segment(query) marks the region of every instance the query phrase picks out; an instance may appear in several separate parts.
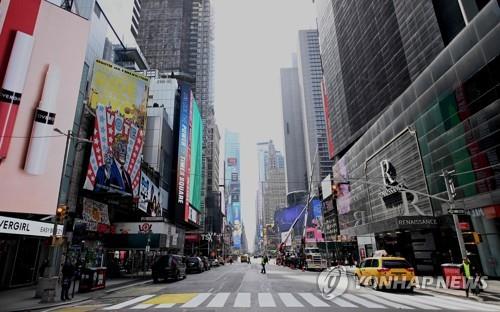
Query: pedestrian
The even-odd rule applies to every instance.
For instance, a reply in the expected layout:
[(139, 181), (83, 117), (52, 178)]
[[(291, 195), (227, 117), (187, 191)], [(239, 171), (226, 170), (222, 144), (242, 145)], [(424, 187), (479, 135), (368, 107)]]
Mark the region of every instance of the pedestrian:
[(465, 281), (464, 289), (465, 287), (466, 297), (469, 297), (469, 293), (470, 289), (471, 279), (470, 262), (468, 258), (466, 257), (464, 257), (462, 262), (463, 274), (465, 278), (464, 283)]
[(262, 265), (261, 273), (264, 274), (266, 274), (266, 269), (265, 267), (268, 262), (268, 259), (267, 255), (263, 255), (265, 256), (262, 258), (261, 266)]
[(63, 266), (62, 271), (62, 282), (61, 297), (61, 301), (70, 300), (69, 295), (69, 291), (71, 284), (72, 279), (74, 275), (74, 267), (69, 258), (70, 257), (67, 257)]

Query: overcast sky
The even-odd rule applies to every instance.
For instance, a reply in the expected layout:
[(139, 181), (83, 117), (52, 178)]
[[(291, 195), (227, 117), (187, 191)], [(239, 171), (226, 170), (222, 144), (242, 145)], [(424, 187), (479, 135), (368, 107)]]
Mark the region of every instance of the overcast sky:
[(279, 68), (291, 66), (291, 54), (297, 51), (298, 39), (298, 30), (316, 28), (313, 0), (214, 0), (215, 8), (215, 106), (217, 122), (221, 130), (226, 128), (240, 133), (241, 147), (241, 184), (242, 218), (245, 225), (249, 247), (253, 250), (256, 223), (255, 212), (255, 203), (258, 177), (256, 143), (272, 139), (280, 150), (284, 152), (283, 141), (280, 78)]
[[(241, 200), (242, 218), (245, 225), (249, 247), (253, 250), (256, 224), (255, 203), (258, 177), (256, 143), (272, 139), (280, 151), (284, 152), (283, 140), (280, 79), (279, 68), (291, 66), (292, 53), (296, 53), (298, 41), (298, 30), (316, 28), (313, 0), (212, 0), (214, 5), (215, 25), (215, 104), (216, 118), (221, 134), (221, 163), (223, 159), (224, 128), (240, 133), (241, 147)], [(132, 45), (129, 33), (133, 0), (98, 0), (104, 11), (127, 45)], [(219, 180), (223, 181), (222, 172)]]

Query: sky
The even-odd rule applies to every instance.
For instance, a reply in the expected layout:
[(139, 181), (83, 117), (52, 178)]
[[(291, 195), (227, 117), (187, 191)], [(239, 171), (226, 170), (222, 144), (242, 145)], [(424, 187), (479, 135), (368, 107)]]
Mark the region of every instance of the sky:
[(298, 44), (298, 30), (316, 28), (313, 0), (213, 0), (215, 8), (215, 104), (216, 119), (220, 130), (228, 129), (240, 133), (241, 147), (240, 151), (242, 220), (244, 224), (249, 247), (253, 250), (256, 223), (255, 208), (256, 191), (258, 184), (258, 172), (256, 143), (272, 139), (278, 149), (284, 153), (280, 77), (280, 68), (291, 67), (292, 53), (296, 53)]
[[(298, 30), (316, 28), (313, 0), (212, 0), (214, 8), (215, 25), (215, 100), (214, 104), (217, 124), (221, 133), (221, 169), (223, 160), (224, 128), (239, 133), (241, 142), (241, 212), (249, 247), (253, 250), (256, 224), (255, 207), (256, 192), (258, 184), (258, 170), (256, 146), (257, 142), (272, 140), (278, 149), (284, 153), (280, 77), (280, 68), (292, 66), (292, 53), (297, 53), (298, 41)], [(135, 46), (129, 32), (133, 0), (98, 0), (106, 14), (126, 45)], [(223, 181), (222, 171), (219, 180)]]

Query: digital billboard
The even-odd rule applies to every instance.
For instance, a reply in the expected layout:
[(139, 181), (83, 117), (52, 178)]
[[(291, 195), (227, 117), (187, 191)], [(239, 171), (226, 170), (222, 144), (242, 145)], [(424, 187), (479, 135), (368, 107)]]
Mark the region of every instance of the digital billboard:
[(141, 178), (139, 198), (138, 208), (150, 216), (162, 216), (162, 202), (163, 196), (161, 195), (160, 188), (142, 171)]
[[(202, 151), (203, 129), (202, 117), (196, 101), (193, 96), (192, 101), (191, 145), (190, 166), (190, 176), (189, 199), (191, 207), (201, 213), (201, 198), (202, 176)], [(197, 220), (191, 220), (197, 222)]]
[(94, 126), (92, 149), (84, 188), (98, 192), (114, 192), (130, 194), (134, 197), (138, 197), (141, 174), (140, 170), (146, 112), (146, 107), (148, 92), (148, 78), (140, 75), (108, 62), (96, 59), (91, 85), (90, 106), (95, 109), (96, 116)]
[(241, 213), (240, 190), (240, 161), (239, 163), (240, 151), (239, 134), (231, 131), (226, 131), (225, 136), (225, 183), (227, 186), (228, 196), (226, 197), (227, 217), (228, 222), (233, 226), (233, 247), (237, 249), (241, 249), (241, 235), (242, 231), (241, 226)]
[(183, 220), (187, 222), (189, 219), (189, 214), (190, 210), (189, 203), (190, 168), (190, 152), (191, 130), (191, 87), (187, 84), (184, 83), (180, 85), (181, 96), (179, 118), (179, 127), (178, 150), (177, 173), (177, 186), (176, 203), (178, 211), (182, 212)]

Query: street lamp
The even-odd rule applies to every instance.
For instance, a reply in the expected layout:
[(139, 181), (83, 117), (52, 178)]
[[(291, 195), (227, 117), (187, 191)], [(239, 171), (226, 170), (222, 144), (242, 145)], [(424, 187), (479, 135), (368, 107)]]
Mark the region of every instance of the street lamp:
[[(52, 238), (52, 243), (49, 252), (49, 258), (51, 261), (51, 266), (49, 271), (49, 275), (46, 282), (39, 282), (42, 291), (49, 289), (55, 290), (57, 279), (57, 259), (58, 254), (56, 241), (57, 229), (59, 224), (57, 215), (61, 210), (67, 211), (67, 198), (63, 201), (61, 201), (61, 196), (58, 196), (58, 205), (54, 219)], [(70, 129), (66, 133), (57, 128), (53, 128), (54, 131), (62, 135), (66, 136), (65, 152), (64, 153), (63, 162), (59, 186), (59, 193), (62, 191), (63, 184), (70, 141), (74, 140), (78, 143), (92, 143), (94, 141), (74, 136)], [(42, 295), (42, 301), (47, 302), (54, 302), (55, 291)], [(41, 290), (37, 289), (37, 293)], [(62, 221), (63, 225), (66, 222)]]

